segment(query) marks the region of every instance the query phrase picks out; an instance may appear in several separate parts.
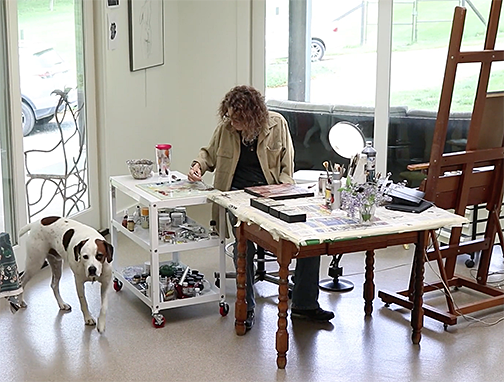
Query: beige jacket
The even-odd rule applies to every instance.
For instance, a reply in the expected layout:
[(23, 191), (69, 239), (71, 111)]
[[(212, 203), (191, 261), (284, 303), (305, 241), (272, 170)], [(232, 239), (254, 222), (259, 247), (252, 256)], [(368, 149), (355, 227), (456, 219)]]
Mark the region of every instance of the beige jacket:
[[(270, 111), (268, 125), (263, 127), (258, 137), (257, 153), (260, 164), (268, 184), (295, 183), (292, 177), (294, 169), (294, 150), (288, 126), (284, 117), (278, 113)], [(203, 174), (208, 171), (215, 172), (214, 183), (215, 188), (222, 191), (229, 191), (240, 154), (240, 135), (231, 125), (229, 121), (224, 121), (218, 125), (213, 134), (208, 146), (201, 149), (198, 156), (194, 161), (199, 163)], [(217, 209), (214, 205), (213, 215), (214, 221), (218, 218)]]

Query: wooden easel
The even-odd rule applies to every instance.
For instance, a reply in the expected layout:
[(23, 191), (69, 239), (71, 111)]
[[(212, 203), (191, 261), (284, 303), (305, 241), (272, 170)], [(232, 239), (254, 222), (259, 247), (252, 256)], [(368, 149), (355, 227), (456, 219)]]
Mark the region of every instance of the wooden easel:
[[(496, 234), (498, 234), (501, 248), (504, 243), (499, 217), (503, 198), (504, 180), (504, 128), (501, 117), (493, 119), (490, 110), (486, 110), (487, 91), (492, 61), (504, 61), (504, 50), (494, 50), (502, 4), (502, 0), (493, 0), (491, 7), (483, 51), (460, 52), (466, 12), (462, 6), (455, 9), (445, 73), (431, 151), (430, 162), (426, 165), (427, 177), (424, 186), (425, 198), (443, 209), (453, 209), (455, 213), (464, 216), (467, 206), (485, 204), (488, 211), (488, 218), (483, 239), (460, 242), (462, 227), (452, 227), (448, 245), (440, 247), (435, 232), (429, 232), (434, 248), (426, 253), (426, 261), (437, 261), (442, 281), (424, 285), (424, 293), (441, 290), (446, 294), (447, 312), (426, 304), (424, 299), (423, 307), (425, 315), (440, 321), (446, 325), (455, 325), (459, 316), (504, 304), (504, 291), (487, 285), (489, 266)], [(465, 151), (443, 153), (447, 136), (447, 131), (457, 66), (464, 63), (481, 63), (480, 73)], [(461, 254), (473, 253), (481, 251), (480, 261), (475, 281), (471, 279), (455, 274), (456, 257)], [(386, 303), (395, 303), (411, 310), (414, 291), (412, 276), (408, 289), (395, 293), (379, 291), (379, 297)], [(483, 294), (484, 299), (461, 306), (455, 304), (451, 296), (450, 287), (465, 287)], [(498, 112), (503, 113), (504, 97), (488, 103)], [(499, 121), (500, 127), (492, 122)], [(495, 137), (489, 140), (489, 136)]]

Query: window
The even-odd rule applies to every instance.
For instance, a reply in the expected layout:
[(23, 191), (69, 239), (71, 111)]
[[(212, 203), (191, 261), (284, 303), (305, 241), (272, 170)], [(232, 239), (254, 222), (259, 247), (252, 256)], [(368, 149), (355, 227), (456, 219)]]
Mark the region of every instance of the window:
[[(353, 0), (341, 1), (311, 0), (311, 41), (312, 45), (307, 97), (301, 102), (289, 99), (288, 84), (300, 82), (303, 78), (288, 78), (289, 14), (289, 0), (266, 0), (266, 97), (270, 109), (281, 112), (288, 119), (296, 151), (296, 169), (323, 169), (322, 162), (326, 160), (345, 164), (345, 160), (334, 154), (327, 140), (329, 128), (341, 120), (358, 124), (367, 139), (374, 139), (375, 130), (375, 109), (376, 89), (378, 12), (388, 6), (387, 2)], [(387, 171), (392, 172), (395, 182), (407, 178), (406, 166), (411, 163), (428, 161), (446, 61), (454, 8), (460, 5), (468, 8), (462, 50), (482, 50), (491, 0), (468, 0), (414, 0), (393, 2), (392, 26), (389, 130), (379, 135), (387, 136), (387, 149), (383, 150), (387, 157)], [(458, 74), (452, 107), (452, 144), (444, 150), (458, 149), (464, 134), (472, 108), (479, 71), (479, 64), (465, 64)], [(493, 64), (489, 90), (504, 90), (504, 64)], [(334, 38), (331, 43), (323, 41), (324, 53), (321, 59), (314, 59), (317, 46), (313, 43), (321, 28)], [(292, 24), (290, 28), (303, 28), (298, 24)], [(504, 33), (501, 26), (499, 36)]]

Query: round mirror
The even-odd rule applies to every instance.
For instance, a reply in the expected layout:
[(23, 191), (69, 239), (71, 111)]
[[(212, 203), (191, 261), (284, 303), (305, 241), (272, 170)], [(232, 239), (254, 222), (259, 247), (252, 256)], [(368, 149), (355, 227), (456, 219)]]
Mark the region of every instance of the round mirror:
[(342, 121), (332, 126), (329, 132), (328, 139), (331, 146), (336, 153), (342, 157), (349, 159), (362, 151), (366, 144), (364, 136), (358, 126), (346, 121)]

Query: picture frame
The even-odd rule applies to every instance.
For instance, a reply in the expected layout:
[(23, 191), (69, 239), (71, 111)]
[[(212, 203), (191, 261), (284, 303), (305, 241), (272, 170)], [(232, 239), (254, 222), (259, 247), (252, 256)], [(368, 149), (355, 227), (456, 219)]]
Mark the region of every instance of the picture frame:
[(164, 28), (163, 5), (163, 0), (129, 0), (129, 27), (130, 59), (130, 71), (136, 71), (162, 65), (164, 64)]
[(119, 5), (119, 0), (107, 0), (107, 4), (108, 8), (114, 8), (119, 7), (120, 3)]

